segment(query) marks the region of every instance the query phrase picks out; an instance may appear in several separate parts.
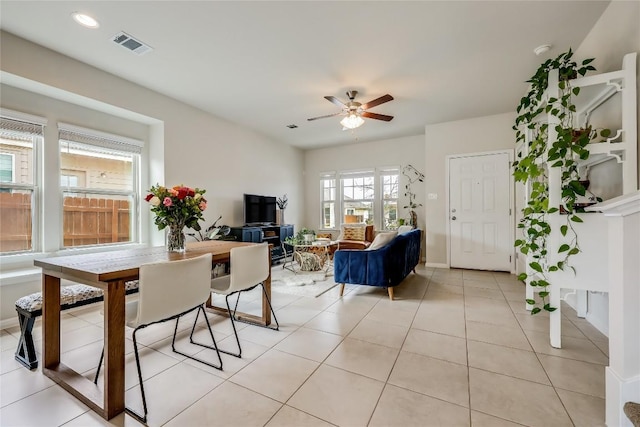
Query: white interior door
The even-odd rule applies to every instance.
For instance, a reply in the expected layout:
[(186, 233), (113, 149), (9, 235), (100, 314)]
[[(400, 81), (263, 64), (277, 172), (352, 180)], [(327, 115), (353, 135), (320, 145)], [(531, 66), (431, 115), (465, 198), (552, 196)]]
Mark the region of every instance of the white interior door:
[(513, 251), (510, 193), (511, 180), (509, 155), (505, 153), (477, 155), (449, 159), (449, 213), (450, 235), (450, 264), (452, 268), (462, 268), (501, 271), (510, 271)]

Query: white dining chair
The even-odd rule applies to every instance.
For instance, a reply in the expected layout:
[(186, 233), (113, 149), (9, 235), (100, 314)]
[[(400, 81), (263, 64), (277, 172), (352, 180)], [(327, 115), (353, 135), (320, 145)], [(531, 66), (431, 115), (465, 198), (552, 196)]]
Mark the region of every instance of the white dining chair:
[[(275, 321), (276, 327), (267, 327), (270, 329), (279, 330), (279, 325), (274, 311), (269, 298), (264, 287), (264, 281), (269, 277), (269, 249), (268, 244), (235, 247), (230, 250), (230, 274), (216, 278), (211, 281), (211, 292), (224, 296), (238, 347), (238, 352), (236, 353), (221, 349), (218, 351), (237, 357), (241, 357), (241, 347), (235, 323), (237, 320), (245, 323), (256, 324), (250, 321), (237, 319), (234, 313), (236, 313), (241, 292), (252, 290), (258, 286), (262, 287), (263, 294)], [(229, 304), (229, 297), (234, 294), (238, 294), (233, 311)]]
[[(176, 319), (172, 343), (172, 350), (181, 355), (216, 368), (222, 370), (222, 360), (205, 310), (203, 306), (210, 296), (212, 259), (210, 253), (195, 258), (165, 262), (146, 264), (139, 267), (139, 294), (138, 299), (127, 303), (125, 308), (126, 320), (126, 326), (134, 328), (133, 335), (134, 352), (141, 392), (144, 415), (140, 415), (129, 408), (125, 408), (126, 412), (146, 424), (148, 412), (141, 370), (140, 360), (136, 335), (138, 331), (151, 325)], [(215, 350), (220, 364), (216, 365), (176, 350), (175, 342), (179, 318), (197, 309), (196, 319), (202, 311), (214, 346), (200, 344), (193, 341), (193, 335), (197, 321), (192, 328), (190, 338), (191, 343)], [(103, 351), (94, 381), (96, 384), (104, 355)]]

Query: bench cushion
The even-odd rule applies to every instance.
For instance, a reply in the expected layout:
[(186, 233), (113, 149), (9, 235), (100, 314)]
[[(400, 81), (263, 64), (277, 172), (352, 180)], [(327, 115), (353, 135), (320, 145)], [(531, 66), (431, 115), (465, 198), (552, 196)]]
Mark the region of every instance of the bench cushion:
[[(68, 306), (94, 299), (99, 299), (103, 297), (103, 292), (101, 289), (86, 285), (78, 284), (62, 287), (60, 293), (61, 306)], [(16, 307), (20, 308), (28, 312), (34, 312), (42, 309), (42, 292), (37, 292), (18, 299), (15, 303)], [(125, 291), (130, 291), (138, 288), (138, 280), (125, 282)]]

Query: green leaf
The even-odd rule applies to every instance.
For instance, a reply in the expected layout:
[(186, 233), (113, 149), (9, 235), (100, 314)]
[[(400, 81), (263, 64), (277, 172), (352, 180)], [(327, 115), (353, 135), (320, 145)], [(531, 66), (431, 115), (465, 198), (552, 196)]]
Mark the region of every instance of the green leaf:
[(580, 87), (574, 87), (572, 90), (573, 94), (577, 96), (580, 92)]
[(531, 262), (529, 265), (532, 269), (538, 272), (542, 272), (542, 268), (540, 264), (536, 262)]
[(603, 129), (600, 133), (601, 136), (605, 138), (608, 138), (611, 134), (611, 130), (609, 129)]
[(527, 304), (534, 305), (536, 303), (535, 300), (531, 299), (527, 299), (525, 300)]
[(522, 273), (518, 275), (517, 279), (521, 281), (525, 281), (527, 279), (527, 275), (526, 273)]
[(550, 308), (545, 308), (546, 311), (551, 312), (555, 311), (558, 309), (555, 307), (548, 307)]
[(550, 266), (549, 269), (550, 272), (558, 271), (558, 267), (556, 266)]
[(580, 251), (578, 248), (573, 248), (569, 251), (568, 255), (575, 255), (581, 252)]
[(541, 310), (539, 307), (534, 307), (531, 311), (531, 315), (534, 315), (542, 311)]
[(583, 223), (583, 220), (579, 217), (575, 215), (572, 215), (570, 219), (575, 222), (579, 223)]
[(558, 253), (561, 253), (569, 250), (570, 248), (571, 247), (567, 244), (562, 244), (558, 250)]
[(541, 292), (539, 292), (539, 296), (542, 298), (546, 298), (549, 294), (549, 292), (545, 291)]

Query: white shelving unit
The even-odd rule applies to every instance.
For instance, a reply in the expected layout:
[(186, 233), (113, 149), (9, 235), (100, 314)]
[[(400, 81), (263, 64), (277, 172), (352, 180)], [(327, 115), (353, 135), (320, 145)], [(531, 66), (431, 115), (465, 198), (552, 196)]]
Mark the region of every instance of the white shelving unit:
[[(590, 158), (580, 163), (579, 170), (583, 178), (605, 162), (615, 162), (620, 166), (614, 167), (619, 181), (614, 186), (619, 194), (613, 194), (609, 198), (635, 192), (638, 188), (637, 146), (636, 53), (631, 53), (624, 56), (621, 70), (579, 78), (571, 81), (572, 87), (580, 87), (579, 95), (573, 97), (576, 108), (574, 119), (576, 128), (590, 126), (611, 129), (611, 136), (604, 141), (589, 143)], [(553, 347), (561, 348), (561, 336), (560, 289), (609, 292), (608, 233), (607, 221), (602, 214), (583, 214), (583, 223), (572, 223), (578, 236), (581, 253), (572, 257), (570, 262), (577, 272), (570, 270), (549, 273), (549, 303), (558, 309), (550, 314), (550, 342)], [(566, 220), (564, 215), (557, 213), (548, 216), (553, 232), (548, 236), (549, 263), (554, 264), (561, 259), (554, 252), (565, 241), (559, 230)], [(561, 192), (561, 173), (559, 168), (548, 167), (550, 206), (560, 206), (562, 201)], [(559, 74), (549, 75), (549, 87), (546, 96), (559, 98), (557, 83)], [(554, 127), (555, 117), (550, 115), (540, 119), (549, 121), (549, 146), (556, 136)], [(527, 298), (533, 298), (534, 288), (527, 284)], [(529, 275), (534, 273), (528, 266), (530, 259), (526, 259), (525, 266)], [(517, 151), (526, 150), (527, 143), (517, 146)], [(585, 291), (578, 300), (586, 300)]]

